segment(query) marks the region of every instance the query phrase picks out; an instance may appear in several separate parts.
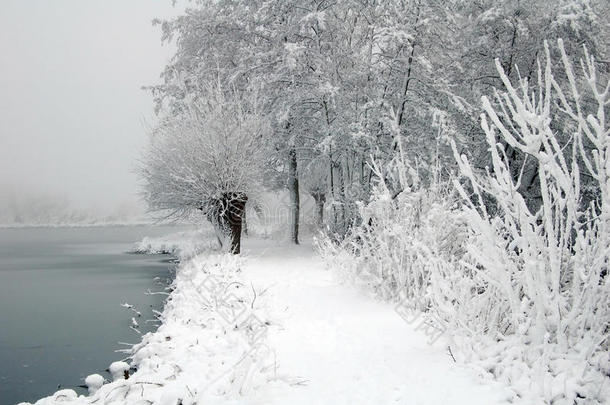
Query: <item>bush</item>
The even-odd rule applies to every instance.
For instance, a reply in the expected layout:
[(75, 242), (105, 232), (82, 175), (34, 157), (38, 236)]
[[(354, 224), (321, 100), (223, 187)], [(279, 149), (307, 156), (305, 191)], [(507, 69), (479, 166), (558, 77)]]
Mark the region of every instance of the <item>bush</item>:
[[(459, 359), (477, 365), (514, 388), (519, 395), (532, 401), (557, 404), (602, 403), (610, 394), (610, 387), (603, 384), (610, 374), (609, 365), (610, 284), (606, 275), (610, 254), (610, 136), (605, 111), (610, 103), (610, 85), (599, 91), (594, 60), (587, 55), (582, 67), (584, 80), (579, 84), (560, 41), (559, 47), (569, 88), (567, 93), (554, 78), (548, 50), (544, 69), (539, 69), (537, 87), (532, 91), (524, 78), (515, 89), (498, 64), (506, 92), (496, 94), (496, 107), (484, 97), (482, 123), (491, 155), (491, 167), (477, 171), (453, 146), (463, 181), (454, 180), (455, 189), (445, 182), (435, 181), (428, 187), (420, 187), (417, 174), (401, 156), (383, 170), (375, 168), (379, 180), (369, 203), (361, 207), (362, 225), (354, 229), (350, 238), (340, 246), (324, 245), (325, 252), (335, 265), (340, 257), (343, 270), (360, 283), (367, 283), (385, 298), (407, 300), (412, 307), (424, 312), (448, 332), (447, 337)], [(524, 169), (515, 171), (506, 151), (510, 147), (525, 153), (527, 164), (535, 165), (541, 203), (534, 207), (519, 191)], [(583, 198), (581, 178), (585, 170), (598, 191), (592, 200)], [(556, 132), (557, 122), (572, 122), (565, 127), (573, 131), (568, 142), (560, 142)], [(587, 117), (583, 101), (585, 95), (597, 104)], [(494, 206), (493, 215), (488, 208), (491, 200)]]

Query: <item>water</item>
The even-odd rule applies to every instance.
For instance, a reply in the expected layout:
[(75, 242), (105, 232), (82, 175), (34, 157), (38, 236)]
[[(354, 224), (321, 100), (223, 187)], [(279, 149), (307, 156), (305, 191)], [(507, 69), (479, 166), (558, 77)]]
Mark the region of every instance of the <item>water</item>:
[[(134, 315), (144, 333), (155, 328), (155, 323), (146, 323), (146, 319), (153, 319), (152, 309), (161, 310), (165, 295), (147, 295), (146, 290), (161, 291), (164, 287), (159, 280), (167, 281), (171, 274), (169, 256), (146, 256), (125, 253), (134, 243), (146, 236), (158, 236), (178, 231), (170, 227), (98, 227), (100, 228), (0, 229), (0, 405), (11, 404), (23, 401), (31, 402), (55, 392), (59, 387), (80, 390), (76, 388), (88, 374), (97, 373), (107, 376), (104, 371), (112, 361), (123, 359), (126, 355), (115, 350), (127, 348), (118, 342), (139, 343), (140, 335), (128, 328)], [(141, 318), (119, 305), (125, 301), (133, 305), (143, 314)]]

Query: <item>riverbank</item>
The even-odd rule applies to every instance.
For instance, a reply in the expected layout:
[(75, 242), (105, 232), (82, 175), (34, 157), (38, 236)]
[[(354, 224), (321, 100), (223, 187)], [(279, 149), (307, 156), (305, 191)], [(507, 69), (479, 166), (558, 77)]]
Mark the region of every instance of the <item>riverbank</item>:
[(39, 405), (66, 403), (78, 404), (105, 403), (122, 404), (178, 404), (208, 403), (233, 398), (239, 398), (254, 391), (270, 381), (269, 375), (274, 367), (267, 363), (271, 357), (265, 344), (266, 324), (259, 308), (263, 301), (241, 279), (243, 260), (239, 257), (212, 253), (184, 259), (177, 270), (175, 279), (169, 290), (164, 310), (157, 315), (162, 323), (156, 331), (144, 335), (141, 342), (133, 347), (130, 364), (114, 364), (114, 370), (127, 370), (128, 374), (115, 371), (113, 380), (101, 385), (103, 377), (97, 375), (89, 376), (86, 380), (89, 386), (89, 396), (78, 395), (72, 389), (60, 390), (53, 395), (35, 402)]
[(272, 241), (252, 238), (245, 241), (243, 254), (239, 257), (208, 252), (184, 260), (179, 267), (161, 318), (162, 324), (156, 332), (147, 334), (133, 349), (131, 365), (132, 371), (128, 379), (116, 372), (116, 380), (91, 388), (91, 396), (78, 396), (73, 391), (64, 390), (39, 401), (37, 405), (66, 404), (133, 404), (188, 405), (213, 403), (302, 404), (320, 403), (371, 404), (391, 403), (406, 404), (447, 404), (489, 405), (519, 402), (511, 391), (497, 383), (482, 379), (471, 370), (456, 364), (441, 343), (428, 344), (426, 335), (414, 325), (406, 323), (390, 305), (365, 296), (351, 287), (342, 285), (315, 254), (311, 246), (285, 246)]

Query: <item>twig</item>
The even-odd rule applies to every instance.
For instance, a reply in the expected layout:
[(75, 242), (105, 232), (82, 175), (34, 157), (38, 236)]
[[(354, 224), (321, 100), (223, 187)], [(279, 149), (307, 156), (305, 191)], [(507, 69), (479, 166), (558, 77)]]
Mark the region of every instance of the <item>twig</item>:
[(263, 289), (259, 295), (260, 296), (261, 296), (267, 292), (271, 287), (275, 285), (275, 283), (270, 285), (267, 288)]
[(253, 299), (251, 303), (251, 309), (254, 309), (254, 304), (256, 300), (257, 296), (255, 289), (253, 285), (253, 283), (251, 283), (251, 287), (254, 295), (253, 298)]
[(448, 348), (448, 351), (452, 358), (455, 363), (457, 363), (457, 362), (453, 354), (450, 346), (446, 347)]
[(136, 381), (131, 384), (140, 384), (155, 385), (163, 388), (164, 384), (155, 382), (141, 381)]
[(228, 283), (225, 287), (223, 294), (226, 294), (227, 290), (234, 284), (239, 286), (243, 286), (243, 283), (235, 281)]

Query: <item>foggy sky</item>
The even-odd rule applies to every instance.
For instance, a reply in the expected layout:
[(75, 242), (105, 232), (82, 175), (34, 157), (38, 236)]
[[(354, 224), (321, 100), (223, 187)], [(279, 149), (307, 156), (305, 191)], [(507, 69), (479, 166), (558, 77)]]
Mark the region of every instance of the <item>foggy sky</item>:
[(150, 123), (153, 117), (151, 97), (140, 86), (158, 83), (160, 73), (172, 52), (172, 47), (160, 44), (160, 27), (152, 27), (151, 20), (156, 17), (167, 17), (179, 13), (171, 5), (171, 0), (0, 0), (0, 200), (14, 195), (48, 193), (60, 195), (76, 207), (106, 210), (116, 205), (136, 201), (135, 161), (146, 139), (145, 121)]

